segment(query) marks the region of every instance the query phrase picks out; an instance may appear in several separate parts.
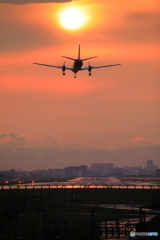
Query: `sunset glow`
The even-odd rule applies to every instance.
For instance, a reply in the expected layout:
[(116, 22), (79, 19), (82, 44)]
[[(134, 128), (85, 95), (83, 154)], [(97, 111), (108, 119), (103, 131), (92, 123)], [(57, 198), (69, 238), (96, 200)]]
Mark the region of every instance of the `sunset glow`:
[[(0, 169), (40, 169), (44, 162), (47, 169), (62, 168), (66, 166), (89, 165), (94, 162), (109, 162), (113, 160), (114, 165), (120, 167), (125, 164), (145, 166), (146, 160), (153, 159), (156, 166), (160, 166), (160, 130), (159, 126), (160, 118), (160, 93), (159, 54), (160, 40), (158, 23), (160, 14), (159, 0), (124, 1), (120, 0), (109, 1), (103, 0), (96, 1), (84, 0), (79, 1), (67, 0), (36, 0), (6, 1), (0, 0), (0, 111), (1, 118), (0, 125)], [(88, 69), (85, 71), (79, 71), (75, 80), (73, 70), (74, 61), (70, 60), (78, 58), (78, 42), (81, 43), (80, 59), (84, 59), (94, 56), (99, 57), (84, 61), (82, 67)], [(92, 75), (89, 76), (88, 67), (89, 63), (93, 67), (115, 64), (121, 64), (120, 66), (109, 68), (92, 69)], [(41, 63), (61, 67), (55, 68), (35, 65), (33, 62)], [(65, 64), (65, 76), (61, 68)], [(63, 58), (60, 56), (66, 56), (72, 59)], [(97, 150), (99, 155), (94, 155)]]
[(77, 29), (83, 26), (85, 19), (85, 15), (77, 8), (69, 8), (67, 9), (62, 11), (60, 15), (60, 17), (61, 25), (65, 28), (72, 30)]

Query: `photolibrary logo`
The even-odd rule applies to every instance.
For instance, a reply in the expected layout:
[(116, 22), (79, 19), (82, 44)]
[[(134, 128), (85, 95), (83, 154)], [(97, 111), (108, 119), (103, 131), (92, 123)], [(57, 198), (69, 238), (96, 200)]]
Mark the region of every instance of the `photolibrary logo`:
[(158, 232), (137, 232), (131, 231), (130, 234), (131, 237), (140, 236), (158, 236)]

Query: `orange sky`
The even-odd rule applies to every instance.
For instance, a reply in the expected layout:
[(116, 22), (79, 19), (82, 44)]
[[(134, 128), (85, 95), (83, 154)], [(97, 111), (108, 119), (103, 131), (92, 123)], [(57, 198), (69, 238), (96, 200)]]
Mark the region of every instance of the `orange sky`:
[[(0, 111), (1, 118), (0, 131), (0, 169), (19, 168), (23, 169), (42, 168), (44, 161), (47, 168), (57, 168), (69, 165), (89, 164), (93, 162), (112, 161), (118, 166), (131, 165), (140, 165), (145, 166), (145, 160), (152, 159), (160, 168), (160, 130), (159, 126), (160, 118), (160, 102), (159, 43), (159, 20), (160, 12), (158, 0), (109, 0), (91, 1), (87, 0), (45, 3), (41, 0), (34, 1), (30, 0), (31, 4), (25, 4), (27, 0), (21, 0), (21, 6), (18, 0), (0, 0)], [(81, 54), (82, 58), (94, 56), (99, 56), (89, 62), (94, 66), (119, 63), (123, 64), (116, 67), (96, 70), (92, 70), (92, 77), (88, 77), (88, 71), (79, 72), (74, 80), (72, 71), (66, 71), (66, 76), (62, 76), (61, 70), (33, 65), (32, 62), (38, 62), (56, 65), (62, 65), (64, 61), (61, 55), (76, 58), (78, 45), (81, 41)], [(59, 12), (70, 7), (76, 7), (85, 13), (86, 19), (84, 26), (76, 30), (67, 30), (60, 25)], [(66, 66), (71, 67), (74, 62), (65, 59)], [(84, 151), (91, 151), (85, 162)], [(100, 158), (97, 151), (103, 152)], [(59, 149), (59, 156), (55, 153)], [(111, 158), (107, 153), (113, 154)], [(84, 66), (89, 64), (85, 61)]]

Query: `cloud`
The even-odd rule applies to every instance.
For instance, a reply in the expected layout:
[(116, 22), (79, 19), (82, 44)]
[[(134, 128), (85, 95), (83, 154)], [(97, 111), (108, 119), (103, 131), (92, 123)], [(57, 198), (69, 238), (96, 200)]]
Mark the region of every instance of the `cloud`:
[(24, 136), (21, 136), (16, 133), (13, 132), (8, 134), (5, 133), (1, 134), (0, 137), (0, 145), (2, 148), (6, 148), (9, 149), (7, 148), (13, 149), (17, 147), (22, 146), (25, 144), (25, 140), (26, 141)]
[(35, 50), (41, 47), (47, 46), (53, 46), (53, 42), (54, 44), (58, 44), (61, 42), (60, 41), (56, 35), (51, 32), (52, 31), (44, 28), (46, 27), (39, 25), (41, 24), (37, 25), (36, 23), (27, 23), (22, 20), (22, 19), (18, 21), (16, 19), (14, 20), (8, 18), (8, 20), (2, 18), (0, 22), (1, 35), (0, 38), (0, 53), (13, 51), (17, 52), (17, 51), (21, 52), (23, 50), (27, 51), (30, 50)]
[(18, 169), (20, 168), (24, 170), (42, 169), (44, 163), (46, 169), (53, 168), (64, 168), (67, 166), (77, 166), (85, 164), (89, 166), (93, 163), (103, 163), (112, 162), (115, 166), (122, 167), (127, 165), (134, 166), (138, 165), (146, 166), (146, 162), (149, 158), (154, 160), (154, 164), (158, 165), (159, 163), (160, 149), (159, 145), (147, 144), (153, 142), (149, 139), (141, 138), (142, 137), (137, 137), (132, 140), (135, 143), (141, 143), (140, 145), (134, 146), (130, 148), (125, 148), (113, 151), (109, 151), (104, 148), (84, 148), (86, 149), (71, 146), (69, 147), (57, 143), (58, 139), (47, 136), (41, 140), (29, 140), (29, 138), (16, 133), (8, 133), (10, 134), (3, 133), (0, 137), (0, 158), (1, 160), (0, 165), (0, 169), (9, 169), (14, 168)]
[(2, 139), (8, 136), (6, 133), (4, 133), (0, 135), (0, 139)]
[(106, 145), (108, 145), (113, 144), (119, 140), (118, 138), (116, 138), (106, 141)]
[[(29, 137), (25, 134), (22, 135), (17, 133), (12, 132), (8, 134), (6, 133), (2, 133), (0, 136), (0, 148), (5, 149), (9, 149), (13, 150), (20, 147), (27, 148), (33, 148), (37, 149), (38, 148), (47, 149), (55, 147), (62, 147), (66, 146), (66, 143), (57, 138), (52, 138), (54, 137), (48, 136), (46, 137), (41, 140), (34, 139), (34, 137)], [(36, 151), (36, 153), (35, 156), (37, 153)]]
[(149, 12), (135, 12), (128, 15), (127, 18), (129, 21), (137, 22), (138, 21), (147, 21), (145, 20), (149, 21), (156, 20), (159, 16), (158, 12), (152, 11), (153, 12), (149, 11), (151, 12), (147, 11)]
[(159, 22), (160, 22), (159, 12), (152, 11), (150, 12), (137, 12), (129, 14), (124, 18), (124, 23), (120, 26), (118, 28), (114, 28), (107, 30), (107, 36), (111, 36), (110, 37), (111, 40), (115, 41), (115, 40), (121, 43), (135, 44), (142, 43), (149, 43), (153, 42), (155, 43), (159, 43), (159, 30), (160, 26)]
[(9, 4), (13, 4), (20, 5), (27, 4), (42, 3), (61, 3), (70, 2), (73, 0), (0, 0), (0, 3)]
[(93, 162), (103, 162), (108, 161), (110, 162), (113, 157), (113, 154), (104, 149), (85, 149), (87, 150), (80, 149), (70, 148), (72, 149), (53, 147), (48, 149), (44, 148), (35, 147), (34, 149), (33, 147), (27, 148), (22, 147), (18, 147), (17, 146), (16, 151), (12, 149), (4, 149), (0, 148), (0, 159), (1, 157), (0, 169), (6, 169), (8, 165), (10, 170), (10, 168), (20, 168), (26, 170), (39, 169), (43, 167), (43, 163), (45, 163), (45, 165), (46, 169), (51, 168), (64, 168), (67, 166), (73, 166), (85, 164), (89, 165)]
[(144, 148), (139, 146), (131, 148), (126, 148), (119, 150), (110, 152), (105, 149), (94, 149), (96, 148), (88, 149), (77, 149), (73, 148), (69, 149), (64, 148), (62, 149), (54, 147), (48, 149), (40, 148), (16, 148), (16, 152), (11, 149), (0, 149), (0, 156), (1, 160), (0, 168), (6, 169), (8, 165), (10, 168), (21, 168), (24, 170), (38, 169), (42, 169), (45, 162), (45, 169), (53, 168), (51, 169), (58, 168), (64, 168), (67, 166), (77, 166), (85, 164), (89, 166), (93, 163), (111, 162), (115, 164), (115, 166), (123, 167), (130, 162), (130, 166), (140, 166), (138, 165), (146, 166), (146, 161), (149, 159), (153, 159), (155, 164), (158, 165), (159, 161), (160, 148), (157, 146), (147, 146)]
[(52, 136), (48, 136), (46, 137), (43, 139), (42, 139), (41, 143), (42, 145), (41, 146), (48, 148), (49, 147), (57, 145), (57, 146), (61, 144), (63, 142), (59, 140), (61, 139), (50, 137)]
[[(9, 169), (13, 168), (25, 170), (42, 169), (44, 163), (46, 169), (53, 168), (64, 168), (67, 166), (74, 166), (85, 165), (85, 164), (89, 166), (93, 163), (103, 163), (112, 162), (117, 167), (123, 167), (127, 165), (134, 166), (146, 166), (146, 161), (149, 159), (153, 159), (155, 165), (159, 165), (160, 148), (158, 144), (153, 144), (153, 140), (140, 137), (135, 137), (132, 141), (136, 145), (129, 148), (122, 148), (117, 150), (113, 150), (109, 151), (105, 148), (80, 148), (80, 147), (71, 145), (68, 147), (66, 143), (55, 137), (47, 136), (41, 139), (37, 140), (34, 139), (34, 136), (29, 136), (25, 134), (20, 134), (13, 132), (11, 133), (2, 133), (0, 136), (0, 169)], [(154, 141), (156, 142), (160, 140)]]
[(131, 142), (137, 145), (141, 144), (142, 145), (146, 145), (150, 144), (148, 145), (153, 144), (160, 144), (160, 139), (154, 140), (150, 139), (137, 136), (136, 138), (135, 136), (135, 138), (131, 140)]
[(15, 138), (19, 135), (16, 133), (10, 133), (9, 136), (13, 139), (17, 139)]

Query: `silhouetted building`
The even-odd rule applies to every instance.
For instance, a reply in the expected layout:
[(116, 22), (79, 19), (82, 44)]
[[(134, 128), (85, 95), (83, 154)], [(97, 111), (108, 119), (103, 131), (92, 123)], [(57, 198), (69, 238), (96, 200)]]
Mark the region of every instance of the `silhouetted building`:
[(91, 165), (90, 169), (89, 169), (91, 173), (95, 173), (95, 174), (100, 176), (101, 175), (105, 175), (110, 172), (110, 170), (114, 168), (114, 164), (112, 163), (95, 163), (91, 164)]
[(77, 177), (81, 175), (82, 174), (78, 171), (80, 170), (78, 166), (70, 166), (65, 168), (65, 173), (66, 177)]
[(81, 165), (80, 168), (82, 172), (82, 176), (85, 176), (83, 177), (87, 176), (88, 170), (87, 165)]
[(147, 160), (147, 170), (149, 174), (154, 175), (155, 174), (155, 170), (158, 169), (158, 166), (156, 166), (153, 164), (153, 160)]
[(155, 173), (156, 175), (156, 177), (160, 177), (160, 169), (156, 169)]
[(153, 164), (153, 160), (147, 160), (147, 169), (151, 169), (149, 170), (153, 169), (154, 165)]
[(65, 169), (54, 169), (53, 171), (53, 175), (51, 176), (56, 177), (65, 177)]
[(79, 166), (70, 166), (65, 168), (65, 173), (66, 177), (78, 177), (87, 176), (88, 171), (87, 166), (88, 165), (83, 165)]

